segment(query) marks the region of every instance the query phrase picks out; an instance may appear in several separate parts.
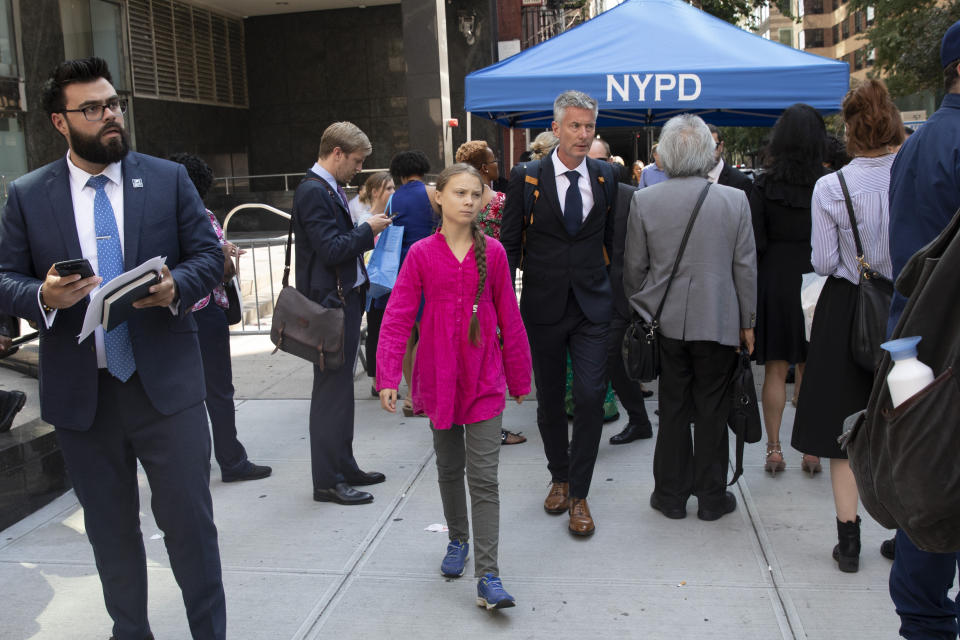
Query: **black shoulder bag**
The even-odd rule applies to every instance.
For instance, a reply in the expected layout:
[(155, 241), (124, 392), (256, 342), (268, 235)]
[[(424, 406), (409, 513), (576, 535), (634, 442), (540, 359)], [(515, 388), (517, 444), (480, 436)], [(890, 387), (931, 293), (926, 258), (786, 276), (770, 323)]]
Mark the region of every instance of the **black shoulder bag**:
[(850, 339), (851, 345), (851, 356), (857, 365), (870, 372), (874, 372), (879, 364), (882, 353), (880, 345), (885, 339), (887, 322), (893, 291), (893, 283), (871, 267), (866, 261), (850, 196), (842, 171), (837, 170), (837, 174), (844, 197), (856, 246), (859, 277), (857, 299)]
[(692, 229), (711, 184), (707, 182), (700, 194), (684, 233), (672, 271), (656, 312), (651, 321), (645, 321), (634, 311), (624, 336), (621, 350), (627, 376), (633, 381), (646, 382), (652, 381), (660, 375), (661, 369), (658, 336), (659, 322), (669, 290), (676, 275)]

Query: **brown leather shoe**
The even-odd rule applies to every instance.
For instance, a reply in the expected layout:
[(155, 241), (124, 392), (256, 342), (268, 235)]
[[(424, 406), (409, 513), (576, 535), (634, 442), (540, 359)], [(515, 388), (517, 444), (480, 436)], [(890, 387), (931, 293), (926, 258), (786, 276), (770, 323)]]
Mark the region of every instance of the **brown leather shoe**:
[(547, 513), (556, 515), (564, 513), (568, 510), (568, 499), (569, 483), (565, 482), (552, 482), (550, 490), (544, 502), (544, 508)]
[(570, 518), (569, 525), (569, 529), (572, 534), (579, 536), (589, 536), (593, 534), (595, 530), (595, 525), (589, 510), (586, 499), (570, 497), (569, 500), (569, 512)]

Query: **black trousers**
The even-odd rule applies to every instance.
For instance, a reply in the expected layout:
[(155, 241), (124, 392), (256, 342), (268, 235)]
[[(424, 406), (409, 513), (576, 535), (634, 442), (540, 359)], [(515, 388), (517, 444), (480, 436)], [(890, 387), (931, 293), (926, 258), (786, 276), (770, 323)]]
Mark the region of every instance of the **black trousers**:
[[(714, 342), (673, 340), (660, 335), (662, 369), (659, 384), (659, 402), (660, 418), (654, 457), (655, 492), (662, 504), (684, 506), (690, 494), (697, 496), (701, 507), (719, 510), (726, 489), (728, 462), (728, 437), (726, 424), (729, 413), (728, 388), (736, 362), (735, 348)], [(691, 415), (694, 423), (692, 439), (690, 425)]]
[(353, 454), (352, 444), (354, 431), (354, 392), (353, 371), (359, 343), (360, 325), (364, 302), (364, 297), (354, 289), (346, 293), (344, 345), (345, 359), (344, 365), (335, 370), (322, 371), (315, 365), (309, 424), (313, 485), (315, 489), (331, 489), (335, 484), (359, 473), (359, 469)]
[(218, 544), (209, 485), (210, 438), (202, 402), (169, 417), (154, 410), (136, 373), (124, 384), (102, 369), (99, 375), (97, 413), (89, 431), (55, 430), (78, 500), (83, 508), (86, 532), (92, 546), (108, 612), (114, 622), (113, 635), (119, 640), (142, 640), (151, 634), (147, 614), (147, 581), (146, 556), (140, 527), (137, 459), (142, 465), (151, 488), (151, 507), (158, 526), (162, 530), (173, 573), (182, 593), (193, 639), (225, 639), (226, 615)]
[[(602, 430), (604, 397), (606, 392), (607, 338), (609, 325), (590, 322), (583, 313), (572, 291), (568, 295), (567, 309), (562, 319), (553, 325), (526, 323), (531, 352), (538, 399), (537, 420), (553, 482), (570, 482), (570, 496), (584, 499), (588, 495)], [(568, 422), (564, 403), (566, 380), (566, 352), (569, 348), (573, 371), (573, 393), (575, 408), (572, 438), (568, 435)]]
[(381, 309), (371, 304), (371, 308), (366, 312), (367, 322), (367, 330), (365, 346), (366, 369), (368, 377), (375, 380), (376, 376), (376, 353), (378, 345), (379, 335), (380, 329), (385, 312), (385, 307)]
[(622, 354), (622, 343), (629, 322), (615, 311), (610, 326), (607, 347), (607, 373), (616, 394), (621, 403), (628, 414), (629, 422), (640, 425), (650, 423), (643, 398), (641, 384), (629, 379), (625, 370)]
[(221, 471), (227, 473), (243, 471), (248, 461), (247, 453), (237, 438), (229, 331), (225, 311), (211, 299), (207, 306), (194, 314), (197, 324), (207, 394), (205, 403), (212, 429), (214, 454)]

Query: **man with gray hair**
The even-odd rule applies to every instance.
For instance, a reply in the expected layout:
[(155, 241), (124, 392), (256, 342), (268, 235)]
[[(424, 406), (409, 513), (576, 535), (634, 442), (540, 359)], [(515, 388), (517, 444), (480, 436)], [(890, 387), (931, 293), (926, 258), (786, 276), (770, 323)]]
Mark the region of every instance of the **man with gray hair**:
[[(635, 192), (628, 217), (623, 279), (625, 293), (633, 309), (649, 322), (663, 302), (658, 331), (661, 360), (659, 395), (660, 419), (653, 464), (655, 487), (650, 499), (651, 506), (671, 519), (685, 518), (689, 495), (698, 497), (698, 518), (713, 521), (736, 509), (734, 494), (726, 490), (728, 461), (727, 419), (729, 412), (728, 385), (736, 363), (736, 349), (753, 350), (756, 301), (756, 255), (749, 204), (742, 190), (710, 183), (705, 176), (715, 164), (715, 144), (705, 123), (698, 116), (680, 115), (668, 121), (661, 134), (658, 152), (669, 180)], [(689, 237), (676, 272), (672, 274), (684, 235)], [(691, 415), (695, 424), (691, 440)]]
[[(556, 150), (541, 160), (513, 167), (504, 206), (500, 239), (506, 250), (511, 267), (523, 270), (523, 290), (520, 307), (530, 341), (538, 404), (537, 417), (551, 476), (551, 487), (543, 508), (550, 514), (569, 513), (568, 531), (577, 536), (590, 536), (596, 528), (586, 502), (601, 435), (606, 378), (606, 339), (612, 312), (613, 295), (607, 269), (613, 241), (616, 180), (612, 164), (587, 158), (594, 137), (598, 102), (580, 91), (566, 91), (555, 99), (552, 130), (559, 140)], [(568, 436), (568, 423), (564, 404), (567, 349), (572, 360), (575, 409), (572, 440)]]
[(354, 427), (353, 366), (359, 344), (360, 322), (369, 285), (362, 257), (365, 251), (373, 249), (375, 236), (390, 224), (390, 219), (382, 214), (374, 215), (354, 227), (343, 186), (361, 170), (365, 159), (372, 151), (369, 139), (358, 127), (348, 122), (336, 122), (325, 129), (320, 143), (319, 158), (295, 191), (291, 222), (296, 238), (296, 289), (325, 307), (332, 308), (342, 307), (344, 311), (344, 342), (345, 364), (336, 370), (323, 370), (315, 365), (309, 424), (314, 500), (349, 505), (369, 503), (374, 499), (370, 493), (356, 490), (354, 486), (375, 484), (385, 481), (384, 473), (361, 471), (353, 455), (352, 444)]

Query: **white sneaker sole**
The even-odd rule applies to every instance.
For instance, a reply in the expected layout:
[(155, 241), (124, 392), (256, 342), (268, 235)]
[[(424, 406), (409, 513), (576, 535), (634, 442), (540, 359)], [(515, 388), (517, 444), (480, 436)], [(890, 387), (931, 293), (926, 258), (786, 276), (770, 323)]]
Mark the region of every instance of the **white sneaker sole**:
[(488, 610), (500, 609), (514, 607), (517, 603), (513, 600), (504, 600), (497, 603), (490, 603), (484, 598), (481, 596), (477, 596), (477, 606), (484, 607)]

